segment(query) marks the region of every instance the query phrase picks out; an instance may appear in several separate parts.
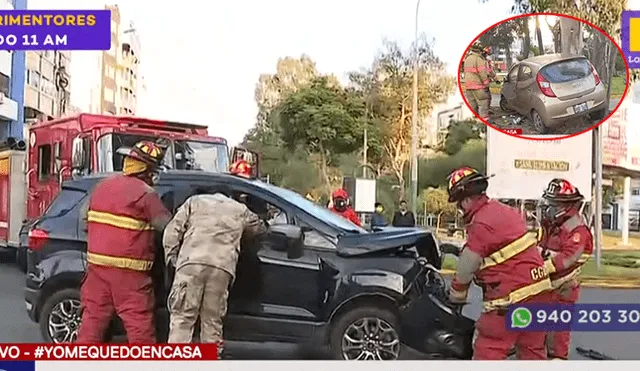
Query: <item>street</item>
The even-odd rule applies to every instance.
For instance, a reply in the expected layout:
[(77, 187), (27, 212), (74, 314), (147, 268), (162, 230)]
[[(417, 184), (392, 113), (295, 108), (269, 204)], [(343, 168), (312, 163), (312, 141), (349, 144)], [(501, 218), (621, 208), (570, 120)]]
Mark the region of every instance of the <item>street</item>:
[[(0, 343), (33, 343), (41, 341), (38, 325), (30, 321), (25, 311), (23, 295), (24, 275), (14, 266), (6, 264), (0, 264), (0, 294), (2, 298), (0, 302)], [(572, 347), (573, 351), (572, 359), (584, 359), (574, 351), (577, 346), (595, 350), (617, 359), (634, 360), (640, 359), (640, 337), (638, 333), (624, 332), (620, 333), (574, 333)], [(234, 359), (260, 360), (275, 359), (293, 360), (304, 359), (327, 359), (326, 351), (312, 350), (292, 345), (272, 343), (257, 344), (239, 343), (232, 343), (228, 346)], [(640, 297), (637, 290), (624, 290), (582, 289), (582, 301), (592, 303), (640, 303)], [(470, 296), (472, 303), (465, 309), (464, 314), (476, 319), (480, 313), (480, 291), (475, 287)]]
[[(516, 113), (513, 117), (508, 116), (501, 118), (506, 114), (500, 110), (500, 94), (492, 94), (491, 104), (491, 108), (493, 112), (490, 116), (490, 122), (502, 129), (522, 129), (522, 134), (529, 135), (533, 135), (537, 133), (530, 119), (526, 118), (518, 124), (513, 124), (512, 122), (514, 118), (519, 117)], [(598, 121), (591, 120), (583, 118), (577, 118), (567, 121), (564, 125), (551, 129), (549, 134), (571, 134), (579, 132), (588, 128), (598, 123)], [(612, 98), (610, 102), (610, 110), (615, 109), (620, 100), (619, 98)]]

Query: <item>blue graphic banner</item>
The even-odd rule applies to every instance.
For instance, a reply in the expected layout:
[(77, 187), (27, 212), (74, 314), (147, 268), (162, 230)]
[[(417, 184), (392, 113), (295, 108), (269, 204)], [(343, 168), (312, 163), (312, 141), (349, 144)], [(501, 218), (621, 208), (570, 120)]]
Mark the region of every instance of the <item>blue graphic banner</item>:
[(640, 11), (636, 10), (622, 10), (621, 37), (621, 47), (630, 69), (631, 67), (633, 69), (640, 68)]
[(506, 318), (507, 329), (514, 331), (567, 331), (590, 332), (640, 331), (640, 304), (583, 304), (567, 305), (551, 304), (545, 305), (537, 304), (529, 305), (514, 305), (509, 308)]
[(109, 50), (111, 46), (111, 10), (5, 10), (0, 12), (0, 50)]
[(0, 361), (0, 371), (35, 371), (35, 361)]

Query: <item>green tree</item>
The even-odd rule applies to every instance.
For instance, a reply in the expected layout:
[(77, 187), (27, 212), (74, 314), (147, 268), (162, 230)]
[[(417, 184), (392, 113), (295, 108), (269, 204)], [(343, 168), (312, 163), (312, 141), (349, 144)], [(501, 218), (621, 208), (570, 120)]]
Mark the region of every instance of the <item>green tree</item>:
[[(404, 199), (405, 179), (405, 169), (409, 160), (411, 138), (413, 83), (413, 63), (415, 59), (412, 52), (404, 50), (396, 42), (384, 41), (382, 50), (375, 59), (371, 68), (350, 74), (352, 86), (366, 98), (371, 124), (376, 126), (383, 152), (384, 167), (394, 174), (400, 189), (399, 197)], [(418, 109), (422, 117), (428, 115), (431, 111), (434, 105), (447, 99), (455, 89), (455, 79), (445, 73), (444, 65), (434, 53), (430, 41), (423, 37), (418, 42)], [(423, 133), (422, 127), (417, 132)]]
[(480, 36), (479, 41), (484, 45), (488, 45), (495, 48), (505, 49), (505, 51), (507, 62), (507, 68), (511, 68), (512, 54), (511, 45), (512, 47), (520, 27), (518, 20), (513, 20), (501, 23), (495, 27), (490, 29)]
[(314, 80), (311, 84), (288, 96), (276, 109), (274, 113), (280, 129), (281, 138), (290, 150), (297, 148), (304, 148), (309, 155), (313, 157), (317, 164), (327, 192), (330, 192), (332, 182), (329, 166), (336, 165), (337, 155), (352, 153), (362, 146), (362, 137), (364, 125), (364, 101), (354, 93), (332, 85), (328, 78), (322, 77)]
[(456, 207), (455, 203), (450, 203), (448, 200), (448, 194), (446, 188), (443, 186), (435, 188), (430, 188), (423, 190), (422, 195), (422, 199), (424, 204), (424, 208), (427, 213), (431, 213), (436, 215), (440, 215), (440, 213), (450, 216), (455, 216), (456, 211)]
[(474, 118), (470, 118), (462, 121), (451, 121), (443, 146), (443, 150), (446, 154), (451, 155), (458, 153), (467, 142), (473, 139), (480, 139), (486, 132), (486, 125)]
[(468, 166), (476, 169), (482, 172), (486, 171), (486, 141), (482, 139), (474, 139), (467, 142), (458, 153), (451, 156), (442, 153), (427, 159), (421, 159), (419, 162), (419, 174), (421, 174), (419, 181), (419, 187), (423, 189), (431, 187), (436, 188), (440, 186), (446, 186), (448, 175), (454, 170), (463, 166)]

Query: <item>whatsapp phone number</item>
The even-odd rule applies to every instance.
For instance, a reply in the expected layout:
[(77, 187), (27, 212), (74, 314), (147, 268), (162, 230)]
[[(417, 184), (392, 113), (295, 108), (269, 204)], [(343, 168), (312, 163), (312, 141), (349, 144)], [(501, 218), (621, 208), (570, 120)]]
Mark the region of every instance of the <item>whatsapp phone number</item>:
[(534, 317), (534, 322), (538, 324), (554, 324), (561, 323), (570, 324), (574, 323), (581, 324), (606, 324), (610, 323), (629, 324), (640, 324), (640, 310), (636, 310), (618, 309), (614, 310), (606, 309), (579, 309), (575, 310), (565, 309), (555, 309), (551, 310), (545, 309), (538, 309), (533, 311)]

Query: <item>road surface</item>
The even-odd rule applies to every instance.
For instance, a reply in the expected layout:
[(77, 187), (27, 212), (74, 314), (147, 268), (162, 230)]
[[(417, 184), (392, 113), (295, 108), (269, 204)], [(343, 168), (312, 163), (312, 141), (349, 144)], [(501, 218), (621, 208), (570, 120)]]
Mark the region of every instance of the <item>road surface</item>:
[[(24, 275), (11, 265), (0, 264), (0, 298), (0, 343), (32, 343), (41, 342), (38, 326), (29, 320), (25, 310), (23, 295), (23, 289), (25, 280)], [(640, 333), (575, 333), (573, 337), (573, 348), (580, 346), (597, 350), (615, 358), (630, 360), (640, 360)], [(309, 359), (327, 359), (326, 351), (310, 349), (293, 345), (270, 343), (261, 344), (231, 343), (229, 347), (235, 359), (259, 360), (276, 359), (292, 360)], [(594, 303), (640, 303), (640, 292), (635, 290), (618, 290), (584, 289), (582, 293), (582, 301)], [(472, 303), (463, 311), (466, 315), (476, 318), (480, 313), (480, 291), (476, 288), (471, 293)], [(573, 352), (572, 359), (584, 359)], [(406, 358), (413, 358), (410, 354)]]
[[(493, 113), (490, 120), (493, 124), (503, 129), (522, 129), (522, 134), (528, 135), (537, 134), (537, 133), (530, 119), (526, 118), (517, 125), (512, 125), (513, 118), (519, 116), (508, 117), (505, 119), (500, 119), (499, 117), (505, 114), (499, 109), (499, 102), (500, 98), (499, 94), (492, 94), (492, 98), (491, 105)], [(598, 123), (598, 120), (591, 120), (584, 118), (577, 118), (569, 121), (565, 124), (559, 127), (550, 130), (549, 134), (570, 134), (579, 132), (589, 128)], [(615, 109), (620, 99), (611, 99), (610, 104), (610, 110)]]

